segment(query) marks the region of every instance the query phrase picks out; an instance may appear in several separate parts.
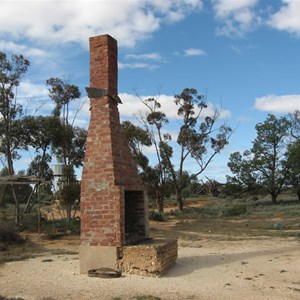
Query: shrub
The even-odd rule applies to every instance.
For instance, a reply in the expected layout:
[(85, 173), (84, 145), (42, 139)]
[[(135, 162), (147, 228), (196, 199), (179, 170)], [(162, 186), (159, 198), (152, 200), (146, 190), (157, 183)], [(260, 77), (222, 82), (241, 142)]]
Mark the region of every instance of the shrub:
[(285, 229), (285, 224), (283, 222), (277, 221), (279, 222), (275, 222), (273, 225), (273, 228), (277, 230), (281, 230)]
[(228, 207), (224, 208), (223, 213), (224, 216), (239, 216), (244, 214), (247, 213), (247, 206), (244, 204), (238, 204)]
[(221, 211), (220, 207), (208, 206), (201, 206), (203, 207), (198, 207), (195, 209), (198, 214), (200, 214), (210, 216), (219, 216)]
[(8, 246), (16, 244), (20, 244), (24, 242), (25, 240), (21, 237), (17, 231), (17, 229), (14, 225), (7, 223), (1, 223), (0, 230), (0, 250), (2, 251), (7, 250)]
[(180, 213), (179, 209), (173, 209), (175, 210), (171, 209), (169, 213), (166, 214), (170, 214), (172, 216), (176, 216), (180, 214)]
[(158, 221), (160, 222), (165, 221), (164, 215), (156, 211), (153, 210), (149, 212), (149, 219), (151, 220)]
[(57, 238), (58, 233), (59, 235), (60, 236), (66, 234), (80, 234), (80, 218), (77, 217), (68, 221), (69, 220), (65, 220), (47, 221), (44, 222), (43, 227), (46, 232), (47, 233), (49, 238), (53, 239)]

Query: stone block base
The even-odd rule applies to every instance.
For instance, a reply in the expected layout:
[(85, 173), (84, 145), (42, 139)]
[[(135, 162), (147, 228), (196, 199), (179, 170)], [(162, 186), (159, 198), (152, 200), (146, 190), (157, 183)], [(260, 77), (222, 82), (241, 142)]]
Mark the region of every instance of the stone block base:
[(138, 245), (123, 246), (120, 255), (118, 262), (118, 269), (122, 270), (124, 273), (148, 276), (159, 276), (165, 273), (176, 261), (178, 254), (178, 249), (177, 240), (153, 239), (147, 241), (136, 244)]

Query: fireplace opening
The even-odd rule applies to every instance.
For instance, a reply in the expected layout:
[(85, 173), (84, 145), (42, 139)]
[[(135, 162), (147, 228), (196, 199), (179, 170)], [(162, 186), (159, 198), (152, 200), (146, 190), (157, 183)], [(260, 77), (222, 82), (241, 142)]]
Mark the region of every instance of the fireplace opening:
[(134, 244), (145, 239), (146, 237), (146, 223), (145, 216), (144, 191), (125, 191), (125, 244)]

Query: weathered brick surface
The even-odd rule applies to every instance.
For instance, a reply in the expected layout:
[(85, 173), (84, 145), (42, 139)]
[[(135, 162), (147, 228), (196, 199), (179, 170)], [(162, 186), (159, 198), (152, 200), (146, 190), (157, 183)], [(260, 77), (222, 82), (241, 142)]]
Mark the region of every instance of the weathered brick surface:
[(81, 185), (81, 243), (85, 245), (112, 246), (119, 246), (123, 245), (125, 237), (125, 210), (124, 206), (125, 200), (125, 191), (143, 191), (143, 187), (137, 172), (137, 168), (124, 135), (121, 128), (118, 107), (117, 103), (108, 96), (118, 94), (117, 85), (118, 76), (117, 67), (117, 41), (108, 35), (104, 35), (90, 38), (90, 86), (108, 90), (108, 95), (90, 100), (90, 107), (91, 113)]

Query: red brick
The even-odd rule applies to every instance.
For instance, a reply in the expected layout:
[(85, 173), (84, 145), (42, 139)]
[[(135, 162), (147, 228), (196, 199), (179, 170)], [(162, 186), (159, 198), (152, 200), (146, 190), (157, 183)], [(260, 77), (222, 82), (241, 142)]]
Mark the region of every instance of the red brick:
[[(143, 191), (143, 187), (140, 179), (138, 175), (137, 168), (124, 135), (121, 128), (118, 107), (117, 103), (106, 96), (94, 99), (90, 99), (91, 113), (82, 178), (81, 193), (81, 230), (82, 234), (81, 239), (85, 244), (107, 246), (120, 246), (124, 241), (125, 224), (124, 207), (124, 191), (128, 189), (132, 190)], [(108, 35), (103, 35), (90, 38), (90, 87), (106, 89), (109, 95), (118, 95), (118, 75), (117, 54), (118, 52), (116, 40)]]

